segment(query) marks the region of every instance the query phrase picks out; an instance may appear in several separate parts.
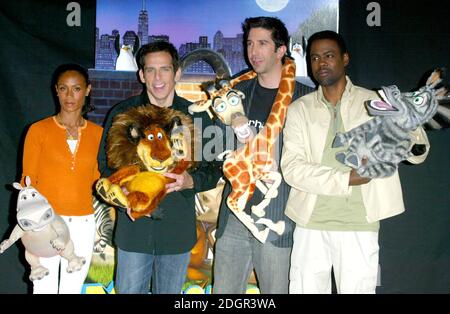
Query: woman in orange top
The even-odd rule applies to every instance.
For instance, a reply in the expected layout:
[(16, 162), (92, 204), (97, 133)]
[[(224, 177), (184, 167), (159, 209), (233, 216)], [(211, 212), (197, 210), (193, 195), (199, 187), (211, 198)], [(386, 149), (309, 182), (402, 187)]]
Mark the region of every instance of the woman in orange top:
[(47, 198), (57, 214), (63, 218), (69, 227), (71, 238), (74, 244), (75, 254), (85, 258), (86, 262), (80, 271), (71, 273), (66, 273), (67, 261), (59, 256), (48, 258), (40, 258), (42, 265), (49, 269), (49, 274), (42, 279), (33, 282), (34, 288), (32, 293), (80, 293), (89, 268), (93, 250), (95, 231), (94, 211), (92, 204), (92, 190), (94, 182), (99, 178), (97, 162), (97, 155), (102, 132), (101, 127), (82, 118), (90, 109), (88, 98), (91, 88), (87, 70), (76, 64), (65, 64), (58, 67), (53, 75), (54, 79), (56, 94), (59, 101), (60, 109), (58, 113), (32, 124), (27, 133), (24, 148), (22, 182), (25, 176), (29, 176), (34, 187)]

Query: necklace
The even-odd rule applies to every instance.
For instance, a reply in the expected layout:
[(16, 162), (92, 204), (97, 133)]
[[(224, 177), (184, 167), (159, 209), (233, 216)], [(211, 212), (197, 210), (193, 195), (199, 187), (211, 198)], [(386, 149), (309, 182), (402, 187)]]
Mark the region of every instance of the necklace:
[(74, 140), (78, 139), (78, 128), (84, 124), (84, 119), (81, 117), (79, 121), (74, 125), (70, 125), (63, 122), (61, 117), (59, 113), (57, 115), (57, 119), (59, 123), (65, 127), (67, 135), (66, 133), (66, 135), (68, 140)]
[(73, 129), (71, 132), (68, 128), (66, 128), (67, 138), (69, 140), (76, 140), (78, 137), (78, 133), (76, 130), (75, 133), (72, 133)]

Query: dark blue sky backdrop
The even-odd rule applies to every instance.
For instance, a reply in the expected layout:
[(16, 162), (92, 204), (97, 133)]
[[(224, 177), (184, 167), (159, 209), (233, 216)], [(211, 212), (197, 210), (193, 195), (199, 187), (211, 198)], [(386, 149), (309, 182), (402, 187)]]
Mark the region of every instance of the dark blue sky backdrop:
[[(277, 16), (284, 22), (290, 32), (295, 31), (300, 23), (304, 21), (314, 10), (329, 3), (336, 3), (338, 0), (292, 0), (279, 12), (269, 12), (260, 8), (255, 0), (146, 0), (146, 7), (149, 18), (148, 35), (154, 35), (167, 34), (172, 42), (178, 49), (181, 43), (190, 42), (198, 42), (198, 36), (208, 35), (208, 42), (212, 42), (214, 34), (220, 29), (225, 37), (234, 37), (241, 32), (241, 23), (246, 17), (257, 16)], [(128, 30), (133, 30), (137, 33), (138, 16), (142, 6), (142, 0), (97, 0), (97, 26), (102, 34), (110, 34), (113, 29), (119, 30), (121, 36)], [(284, 1), (282, 0), (270, 0), (268, 2)]]

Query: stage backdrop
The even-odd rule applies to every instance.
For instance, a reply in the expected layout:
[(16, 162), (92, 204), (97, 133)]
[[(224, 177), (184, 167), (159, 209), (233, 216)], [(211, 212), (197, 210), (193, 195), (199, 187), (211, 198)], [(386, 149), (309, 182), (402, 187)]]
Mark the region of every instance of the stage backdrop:
[(397, 84), (402, 91), (414, 88), (425, 71), (438, 67), (445, 67), (450, 70), (450, 42), (449, 7), (436, 0), (422, 1), (383, 0), (379, 1), (361, 0), (341, 0), (340, 4), (339, 31), (345, 37), (350, 56), (350, 63), (348, 69), (348, 73), (355, 82), (368, 88), (376, 88), (382, 85)]
[(431, 146), (430, 153), (425, 163), (418, 165), (410, 165), (402, 164), (399, 169), (404, 196), (406, 211), (401, 215), (386, 220), (381, 223), (380, 234), (380, 247), (381, 285), (378, 289), (377, 293), (450, 293), (450, 193), (450, 165), (449, 161), (450, 151), (450, 128), (427, 132)]
[[(424, 83), (423, 77), (437, 67), (447, 67), (446, 83), (449, 83), (450, 57), (450, 46), (449, 7), (436, 0), (422, 1), (385, 0), (381, 1), (357, 1), (345, 0), (340, 2), (339, 30), (346, 40), (350, 56), (350, 63), (348, 73), (354, 83), (369, 88), (395, 84), (403, 91), (409, 91)], [(400, 166), (400, 173), (406, 209), (404, 214), (381, 222), (380, 241), (381, 286), (376, 290), (381, 293), (450, 293), (450, 224), (449, 179), (450, 133), (447, 129), (427, 132), (432, 146), (429, 157), (424, 164), (415, 166)], [(435, 118), (443, 128), (448, 127), (450, 121), (447, 112), (447, 118), (440, 114)], [(450, 108), (448, 102), (443, 108)]]

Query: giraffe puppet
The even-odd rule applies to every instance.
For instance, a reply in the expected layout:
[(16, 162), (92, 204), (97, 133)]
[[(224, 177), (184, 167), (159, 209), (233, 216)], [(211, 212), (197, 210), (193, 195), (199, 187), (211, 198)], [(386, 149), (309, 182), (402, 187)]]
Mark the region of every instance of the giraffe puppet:
[[(239, 141), (245, 144), (234, 151), (223, 152), (220, 157), (225, 157), (223, 168), (224, 174), (231, 184), (232, 191), (227, 198), (227, 205), (236, 216), (252, 233), (260, 242), (265, 242), (271, 229), (281, 235), (286, 227), (283, 221), (275, 222), (264, 217), (265, 213), (264, 209), (269, 205), (271, 199), (276, 197), (278, 193), (278, 187), (282, 180), (281, 175), (276, 169), (274, 157), (277, 139), (284, 125), (287, 109), (291, 101), (295, 86), (295, 64), (293, 60), (287, 57), (282, 68), (281, 78), (278, 91), (270, 113), (262, 130), (256, 135), (248, 135), (247, 124), (242, 103), (244, 96), (242, 92), (232, 89), (239, 82), (256, 77), (256, 73), (252, 71), (247, 72), (226, 84), (222, 84), (222, 89), (217, 91), (209, 92), (210, 98), (193, 104), (188, 109), (193, 112), (209, 111), (210, 116), (217, 116), (224, 124), (232, 126)], [(246, 203), (253, 195), (256, 186), (264, 195), (264, 199), (257, 205), (252, 206), (252, 213), (258, 217), (256, 221), (248, 214), (244, 210)], [(231, 97), (236, 95), (240, 96), (239, 103)], [(262, 230), (258, 228), (257, 224), (264, 226)]]
[(250, 71), (230, 81), (220, 79), (219, 84), (221, 88), (217, 91), (215, 82), (208, 85), (207, 89), (208, 99), (199, 101), (192, 104), (189, 108), (189, 112), (201, 112), (206, 111), (212, 119), (218, 118), (224, 124), (232, 127), (238, 140), (242, 143), (250, 141), (254, 134), (248, 124), (248, 119), (245, 115), (242, 101), (245, 97), (244, 93), (232, 87), (239, 82), (257, 77), (255, 71)]

